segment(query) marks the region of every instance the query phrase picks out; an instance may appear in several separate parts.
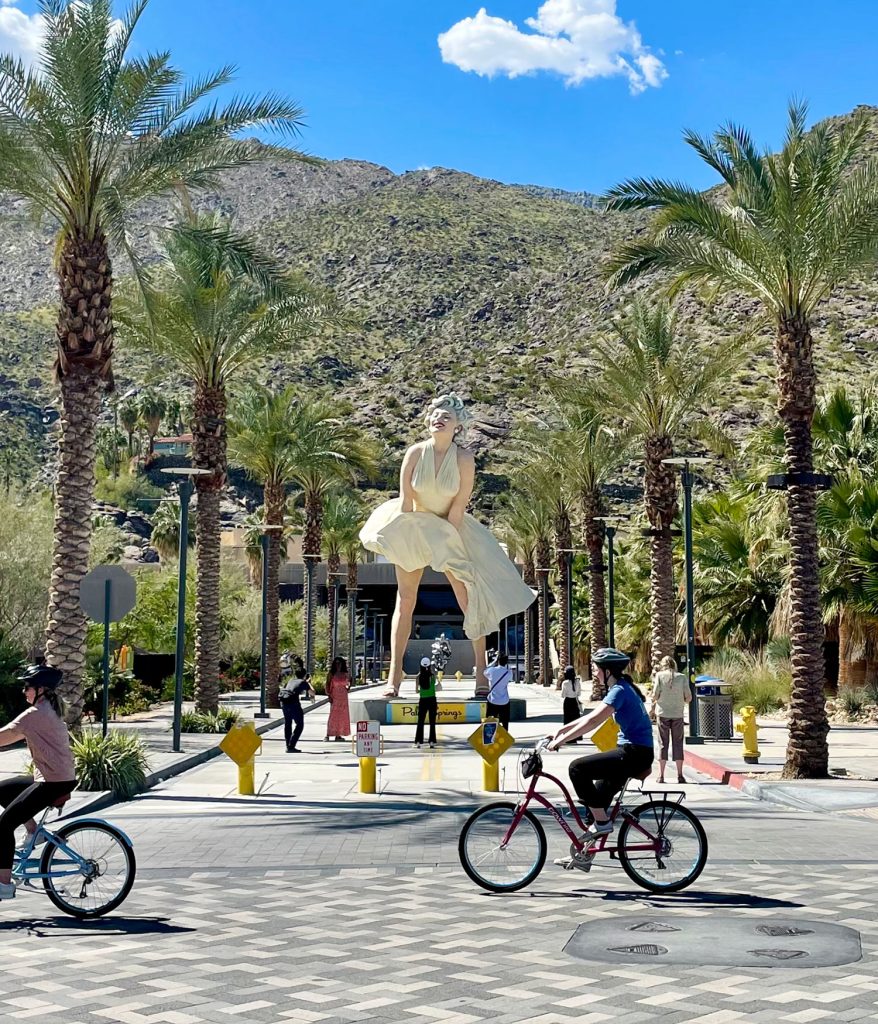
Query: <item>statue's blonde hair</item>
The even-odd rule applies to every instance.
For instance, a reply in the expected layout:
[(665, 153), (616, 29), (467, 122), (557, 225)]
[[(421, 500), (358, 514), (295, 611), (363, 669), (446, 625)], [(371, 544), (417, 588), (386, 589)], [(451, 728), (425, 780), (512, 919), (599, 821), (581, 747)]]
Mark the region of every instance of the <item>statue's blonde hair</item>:
[(458, 439), (462, 439), (474, 418), (465, 405), (462, 399), (456, 393), (447, 393), (436, 397), (429, 403), (425, 411), (423, 419), (425, 425), (429, 425), (429, 420), (432, 413), (438, 409), (443, 409), (453, 412), (458, 421), (458, 428), (455, 435)]

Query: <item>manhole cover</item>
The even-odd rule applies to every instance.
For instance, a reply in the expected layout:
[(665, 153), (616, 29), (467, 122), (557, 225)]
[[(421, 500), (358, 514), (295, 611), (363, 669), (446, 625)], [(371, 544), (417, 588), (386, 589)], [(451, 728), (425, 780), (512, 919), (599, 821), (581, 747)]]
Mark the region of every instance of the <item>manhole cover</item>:
[(777, 918), (758, 920), (730, 917), (677, 918), (671, 913), (660, 917), (634, 917), (623, 920), (590, 922), (580, 925), (563, 950), (574, 958), (609, 963), (665, 963), (688, 966), (769, 967), (828, 967), (852, 963), (862, 959), (860, 934), (849, 927), (822, 922)]

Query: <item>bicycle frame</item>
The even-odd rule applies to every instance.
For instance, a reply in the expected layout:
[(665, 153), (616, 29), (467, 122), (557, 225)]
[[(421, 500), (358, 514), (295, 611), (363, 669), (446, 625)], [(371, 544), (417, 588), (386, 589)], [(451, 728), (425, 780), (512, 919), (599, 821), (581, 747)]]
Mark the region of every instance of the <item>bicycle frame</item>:
[[(37, 824), (37, 828), (20, 854), (16, 856), (12, 870), (13, 878), (28, 887), (33, 881), (85, 875), (89, 872), (88, 861), (65, 843), (66, 842), (44, 824), (51, 808), (47, 808)], [(70, 870), (55, 868), (48, 873), (39, 871), (39, 862), (42, 857), (42, 850), (38, 858), (33, 856), (38, 836), (44, 836), (47, 844), (51, 843), (69, 858), (72, 864)], [(105, 824), (102, 819), (92, 818), (76, 819), (84, 823), (93, 822)], [(119, 830), (117, 830), (127, 845), (132, 846), (130, 838)], [(31, 865), (36, 865), (36, 869), (31, 869)]]
[[(527, 792), (516, 808), (512, 821), (501, 843), (501, 849), (507, 845), (530, 804), (535, 801), (547, 809), (569, 838), (573, 846), (579, 854), (586, 848), (555, 805), (535, 789), (540, 778), (548, 779), (560, 789), (581, 832), (585, 832), (587, 827), (574, 803), (566, 786), (559, 778), (541, 769), (532, 776)], [(614, 822), (620, 813), (646, 838), (646, 842), (627, 846), (628, 851), (659, 852), (658, 841), (641, 823), (622, 807), (622, 801), (631, 779), (627, 779), (609, 811), (610, 821)], [(591, 854), (607, 852), (611, 858), (616, 856), (618, 845), (608, 845), (609, 835), (604, 835), (588, 846)], [(679, 804), (685, 796), (683, 791), (661, 792), (662, 802), (668, 802), (667, 797), (674, 794), (677, 798), (674, 803)], [(651, 792), (643, 793), (653, 802)]]

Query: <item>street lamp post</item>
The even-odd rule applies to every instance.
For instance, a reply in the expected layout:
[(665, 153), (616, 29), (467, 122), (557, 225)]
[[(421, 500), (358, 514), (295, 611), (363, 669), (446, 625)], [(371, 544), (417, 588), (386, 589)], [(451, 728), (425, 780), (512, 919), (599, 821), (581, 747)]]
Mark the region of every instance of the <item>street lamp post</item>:
[(365, 684), (367, 677), (367, 669), (366, 665), (367, 653), (368, 615), (368, 605), (372, 603), (371, 599), (362, 598), (359, 602), (363, 610), (363, 645), (362, 649), (363, 657), (363, 681)]
[(212, 475), (210, 470), (193, 467), (171, 467), (161, 471), (179, 478), (178, 485), (180, 513), (178, 564), (178, 587), (175, 656), (175, 679), (172, 748), (173, 752), (181, 752), (181, 727), (183, 692), (183, 677), (185, 646), (185, 616), (189, 510), (189, 506), (194, 488), (194, 477)]
[(260, 711), (254, 714), (254, 718), (270, 718), (266, 710), (267, 652), (267, 610), (268, 588), (269, 546), (272, 533), (279, 535), (284, 529), (283, 525), (266, 525), (256, 527), (260, 533), (260, 543), (262, 554), (261, 638), (260, 679)]
[(694, 683), (695, 639), (693, 564), (692, 533), (692, 492), (693, 476), (690, 466), (707, 464), (710, 460), (706, 458), (686, 456), (664, 459), (663, 464), (681, 467), (684, 502), (684, 543), (687, 641), (686, 646), (687, 672), (692, 700), (690, 705), (689, 722), (689, 734), (685, 741), (690, 744), (701, 744), (703, 740), (699, 733), (698, 720), (697, 693)]
[(625, 520), (620, 519), (610, 516), (596, 516), (594, 521), (603, 523), (608, 543), (608, 561), (607, 565), (608, 583), (608, 643), (611, 648), (615, 648), (615, 594), (614, 561), (615, 554), (614, 545), (614, 539), (619, 526), (625, 524)]
[(566, 580), (565, 585), (566, 606), (565, 627), (567, 637), (568, 657), (567, 664), (573, 664), (574, 658), (573, 631), (573, 596), (572, 573), (574, 555), (577, 549), (559, 549), (559, 553), (564, 555)]
[(538, 613), (541, 625), (540, 674), (543, 680), (542, 685), (547, 686), (551, 685), (549, 621), (548, 596), (548, 575), (551, 570), (547, 567), (535, 567), (538, 575), (539, 599)]
[(336, 657), (338, 644), (338, 624), (340, 607), (339, 603), (340, 595), (341, 580), (346, 578), (348, 574), (341, 572), (327, 572), (327, 587), (331, 584), (333, 591), (333, 605), (334, 611), (330, 641), (330, 662)]
[(388, 617), (386, 613), (381, 613), (376, 616), (378, 623), (378, 665), (377, 676), (379, 680), (382, 673), (385, 647), (384, 640), (384, 620)]
[(348, 653), (351, 672), (355, 670), (356, 653), (355, 646), (357, 609), (356, 605), (358, 588), (348, 588), (347, 593), (348, 623)]

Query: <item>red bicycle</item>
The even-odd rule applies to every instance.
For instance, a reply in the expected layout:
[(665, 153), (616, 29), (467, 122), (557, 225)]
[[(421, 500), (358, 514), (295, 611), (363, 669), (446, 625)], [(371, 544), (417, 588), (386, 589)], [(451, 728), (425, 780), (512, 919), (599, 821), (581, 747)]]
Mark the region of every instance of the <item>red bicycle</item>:
[(595, 856), (605, 853), (618, 861), (628, 876), (638, 885), (654, 893), (672, 893), (690, 886), (701, 874), (708, 856), (707, 836), (697, 816), (683, 806), (684, 791), (641, 792), (648, 800), (630, 810), (622, 804), (629, 779), (610, 808), (609, 816), (619, 831), (600, 837), (587, 847), (556, 806), (536, 789), (540, 778), (548, 779), (560, 788), (581, 834), (587, 828), (563, 781), (543, 770), (542, 754), (549, 742), (543, 739), (522, 762), (522, 775), (532, 781), (520, 802), (503, 801), (485, 805), (472, 814), (463, 826), (459, 841), (459, 854), (464, 871), (477, 885), (492, 892), (514, 892), (535, 881), (545, 863), (548, 846), (543, 824), (529, 808), (533, 801), (545, 807), (570, 839), (570, 852), (589, 868)]

